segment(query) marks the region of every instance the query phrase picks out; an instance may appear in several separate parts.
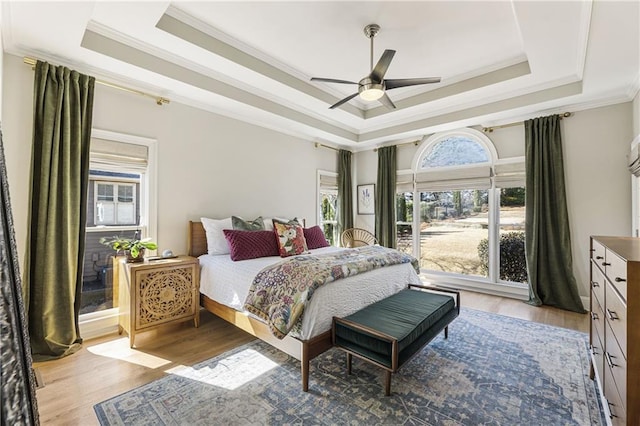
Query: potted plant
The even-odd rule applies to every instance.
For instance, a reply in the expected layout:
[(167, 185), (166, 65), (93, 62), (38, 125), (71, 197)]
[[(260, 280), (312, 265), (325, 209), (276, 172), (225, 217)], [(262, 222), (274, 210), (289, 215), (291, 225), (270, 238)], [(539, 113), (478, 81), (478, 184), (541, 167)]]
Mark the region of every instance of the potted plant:
[(111, 237), (104, 237), (100, 239), (100, 243), (109, 246), (119, 253), (123, 253), (127, 258), (128, 263), (140, 262), (144, 261), (144, 254), (146, 249), (153, 250), (157, 249), (157, 243), (152, 242), (150, 238), (138, 239), (140, 238), (127, 238), (120, 236), (115, 236)]

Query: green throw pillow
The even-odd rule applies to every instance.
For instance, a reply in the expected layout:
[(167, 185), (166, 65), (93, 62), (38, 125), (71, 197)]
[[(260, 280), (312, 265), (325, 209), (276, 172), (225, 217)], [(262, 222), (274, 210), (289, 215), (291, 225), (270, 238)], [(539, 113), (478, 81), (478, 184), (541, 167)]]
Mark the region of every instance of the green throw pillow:
[(235, 230), (254, 231), (265, 230), (264, 221), (261, 215), (252, 221), (247, 221), (241, 218), (242, 217), (232, 216), (232, 228)]

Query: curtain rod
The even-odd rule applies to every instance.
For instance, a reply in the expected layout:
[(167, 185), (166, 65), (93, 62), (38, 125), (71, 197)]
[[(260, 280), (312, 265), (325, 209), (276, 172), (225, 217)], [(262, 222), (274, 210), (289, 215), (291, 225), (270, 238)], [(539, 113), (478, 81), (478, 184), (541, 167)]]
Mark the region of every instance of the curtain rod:
[(317, 142), (314, 143), (314, 144), (316, 148), (321, 147), (329, 149), (336, 151), (338, 151), (340, 150), (334, 147)]
[[(418, 146), (420, 142), (419, 140), (416, 140), (414, 141), (402, 143), (395, 145), (397, 147), (405, 146), (407, 145), (411, 145)], [(378, 148), (374, 148), (373, 151), (376, 152), (378, 151)]]
[[(490, 133), (497, 129), (505, 128), (523, 124), (523, 120), (519, 122), (509, 123), (507, 124), (489, 127), (484, 127), (483, 126), (482, 131), (486, 133)], [(565, 113), (558, 114), (560, 118), (561, 119), (571, 117), (573, 114), (570, 112), (563, 112)]]
[[(128, 92), (151, 98), (155, 100), (156, 104), (160, 106), (170, 103), (169, 99), (159, 96), (152, 95), (145, 92), (134, 89), (129, 88), (112, 83), (107, 82), (96, 79), (96, 83), (109, 87)], [(28, 65), (35, 67), (37, 60), (33, 58), (28, 57), (24, 57), (23, 62)]]

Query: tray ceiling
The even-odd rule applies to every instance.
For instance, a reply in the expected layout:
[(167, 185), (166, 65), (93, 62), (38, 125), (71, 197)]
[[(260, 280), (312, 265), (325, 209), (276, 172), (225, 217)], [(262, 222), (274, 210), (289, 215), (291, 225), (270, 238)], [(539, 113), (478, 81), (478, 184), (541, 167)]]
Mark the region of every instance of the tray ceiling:
[[(494, 125), (540, 114), (582, 109), (632, 100), (640, 84), (640, 2), (536, 1), (318, 2), (170, 2), (12, 2), (2, 2), (2, 34), (5, 51), (72, 67), (104, 80), (150, 92), (170, 99), (314, 141), (357, 149), (392, 141), (408, 140), (436, 131), (468, 125)], [(328, 106), (357, 91), (357, 86), (309, 81), (312, 76), (358, 81), (370, 72), (370, 44), (362, 29), (373, 22), (382, 28), (374, 40), (374, 64), (385, 49), (397, 50), (385, 78), (442, 77), (440, 83), (386, 91), (398, 108), (391, 111), (376, 101), (366, 102), (357, 97), (333, 111)]]

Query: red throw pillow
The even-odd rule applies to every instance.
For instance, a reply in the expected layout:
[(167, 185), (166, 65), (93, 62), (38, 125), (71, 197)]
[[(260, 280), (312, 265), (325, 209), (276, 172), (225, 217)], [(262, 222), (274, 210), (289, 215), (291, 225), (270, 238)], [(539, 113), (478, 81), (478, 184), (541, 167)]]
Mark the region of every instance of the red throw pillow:
[(237, 261), (279, 255), (279, 248), (275, 237), (273, 231), (253, 231), (233, 230), (225, 229), (223, 232), (229, 246), (230, 252), (230, 256), (233, 261)]
[(307, 245), (308, 249), (314, 249), (326, 247), (331, 246), (326, 239), (324, 234), (321, 228), (317, 225), (310, 228), (304, 228), (304, 235)]

